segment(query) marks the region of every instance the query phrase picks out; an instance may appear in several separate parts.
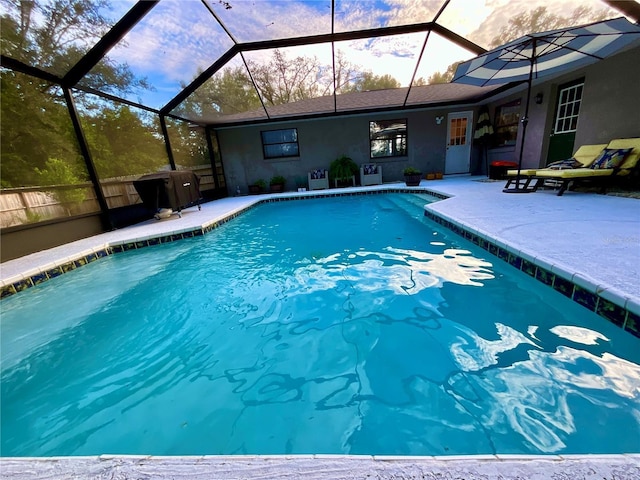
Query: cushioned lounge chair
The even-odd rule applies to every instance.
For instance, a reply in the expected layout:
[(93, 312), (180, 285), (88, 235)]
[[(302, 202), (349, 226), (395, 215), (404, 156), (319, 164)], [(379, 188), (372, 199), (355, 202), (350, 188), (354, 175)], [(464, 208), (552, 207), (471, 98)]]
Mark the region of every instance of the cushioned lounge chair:
[(309, 190), (329, 189), (329, 178), (327, 170), (321, 169), (316, 169), (308, 172), (308, 182)]
[[(630, 138), (628, 139), (616, 139), (611, 141), (606, 147), (605, 151), (616, 151), (614, 150), (629, 151), (621, 158), (621, 163), (617, 164), (609, 165), (610, 168), (594, 168), (593, 164), (588, 168), (569, 169), (558, 173), (557, 177), (546, 171), (540, 171), (536, 173), (536, 177), (540, 183), (546, 179), (553, 178), (560, 181), (561, 185), (558, 195), (562, 195), (571, 185), (576, 186), (582, 183), (588, 183), (601, 188), (601, 193), (606, 193), (607, 187), (619, 180), (630, 175), (634, 169), (637, 169), (640, 158), (640, 138)], [(597, 159), (594, 164), (598, 162)]]
[(360, 181), (362, 186), (377, 185), (382, 184), (382, 166), (374, 164), (363, 164), (360, 168)]
[[(601, 192), (605, 193), (608, 185), (615, 179), (629, 175), (637, 165), (640, 157), (640, 138), (632, 138), (628, 139), (616, 139), (605, 145), (590, 145), (581, 147), (573, 156), (582, 165), (577, 168), (556, 169), (550, 168), (522, 171), (519, 176), (526, 177), (526, 184), (535, 179), (536, 183), (533, 188), (534, 191), (549, 181), (554, 181), (559, 188), (557, 195), (561, 196), (571, 185), (575, 186), (586, 181), (601, 187)], [(615, 155), (615, 150), (630, 150), (625, 155)], [(589, 159), (594, 151), (600, 149), (600, 151), (595, 158)], [(509, 171), (509, 176), (512, 172), (517, 175), (517, 171)]]
[[(607, 144), (596, 144), (594, 145), (583, 145), (577, 149), (572, 158), (578, 161), (585, 168), (591, 165), (600, 154)], [(520, 169), (519, 176), (521, 180), (524, 180), (524, 188), (528, 188), (531, 181), (535, 179), (536, 173), (545, 170), (550, 169), (557, 173), (563, 167), (557, 168), (549, 168), (545, 167), (544, 169)], [(516, 179), (518, 175), (518, 170), (514, 169), (507, 170), (507, 182), (504, 188), (508, 188)]]

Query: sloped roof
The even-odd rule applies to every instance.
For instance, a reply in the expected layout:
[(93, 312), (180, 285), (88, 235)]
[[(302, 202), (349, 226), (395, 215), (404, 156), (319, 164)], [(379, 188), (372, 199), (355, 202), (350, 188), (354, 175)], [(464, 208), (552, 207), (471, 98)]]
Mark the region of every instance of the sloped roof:
[(326, 96), (268, 107), (269, 118), (262, 109), (226, 115), (222, 118), (218, 117), (197, 119), (199, 122), (214, 124), (218, 123), (229, 124), (264, 121), (268, 119), (278, 120), (295, 117), (314, 116), (325, 114), (350, 114), (371, 111), (378, 111), (391, 110), (399, 108), (422, 108), (432, 106), (479, 102), (502, 87), (478, 87), (469, 85), (453, 83), (445, 83), (402, 88), (349, 93), (336, 96), (334, 105), (334, 96)]

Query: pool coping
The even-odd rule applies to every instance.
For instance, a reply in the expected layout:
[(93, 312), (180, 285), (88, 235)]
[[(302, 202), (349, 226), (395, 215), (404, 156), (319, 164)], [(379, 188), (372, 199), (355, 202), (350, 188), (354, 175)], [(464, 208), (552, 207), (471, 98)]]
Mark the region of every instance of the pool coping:
[(309, 454), (311, 455), (218, 455), (188, 456), (113, 455), (66, 457), (10, 457), (0, 458), (0, 464), (3, 478), (35, 480), (57, 478), (121, 478), (188, 479), (206, 478), (227, 479), (249, 478), (274, 479), (292, 478), (323, 479), (371, 478), (386, 479), (463, 479), (468, 480), (498, 478), (505, 480), (562, 478), (600, 478), (622, 480), (634, 480), (640, 477), (640, 454), (582, 455), (526, 455), (512, 454), (453, 456), (410, 456)]
[[(426, 217), (469, 241), (540, 282), (552, 288), (568, 298), (640, 339), (640, 300), (620, 294), (606, 285), (594, 283), (579, 272), (573, 273), (557, 264), (553, 264), (534, 252), (519, 249), (489, 234), (434, 210), (427, 203), (424, 213)], [(454, 196), (442, 193), (426, 186), (406, 187), (390, 184), (372, 189), (348, 189), (295, 192), (247, 197), (250, 203), (230, 210), (219, 216), (193, 227), (180, 228), (157, 235), (153, 234), (107, 242), (69, 257), (58, 260), (0, 281), (0, 300), (18, 293), (46, 281), (110, 255), (132, 250), (204, 235), (263, 203), (313, 199), (340, 196), (372, 195), (384, 193), (422, 193), (443, 201)]]
[(540, 282), (552, 288), (577, 303), (617, 326), (637, 337), (640, 338), (640, 305), (633, 299), (618, 294), (604, 285), (593, 283), (579, 273), (572, 273), (561, 266), (547, 262), (543, 257), (527, 251), (518, 249), (484, 232), (479, 231), (459, 221), (452, 219), (441, 213), (432, 211), (427, 204), (425, 208), (425, 216), (469, 241)]

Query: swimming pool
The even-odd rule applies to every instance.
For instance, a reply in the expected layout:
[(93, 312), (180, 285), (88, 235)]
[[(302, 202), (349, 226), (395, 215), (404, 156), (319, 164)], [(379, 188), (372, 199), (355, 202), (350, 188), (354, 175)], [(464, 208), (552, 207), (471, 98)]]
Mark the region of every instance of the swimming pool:
[(425, 455), (489, 453), (615, 453), (637, 450), (639, 355), (634, 337), (422, 216), (422, 199), (398, 193), (261, 205), (206, 236), (112, 256), (2, 301), (2, 455), (86, 455), (104, 453), (186, 454), (249, 453), (331, 453)]

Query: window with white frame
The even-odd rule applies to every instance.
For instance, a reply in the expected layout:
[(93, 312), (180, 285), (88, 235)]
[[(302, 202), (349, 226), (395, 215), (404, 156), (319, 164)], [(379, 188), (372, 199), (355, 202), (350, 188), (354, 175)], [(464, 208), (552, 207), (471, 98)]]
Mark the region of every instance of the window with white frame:
[(264, 159), (273, 159), (299, 156), (299, 149), (297, 129), (293, 128), (291, 129), (286, 129), (266, 131), (261, 131)]
[(571, 133), (576, 131), (584, 84), (581, 80), (579, 83), (564, 87), (560, 87), (559, 92), (556, 119), (554, 129), (554, 134)]

